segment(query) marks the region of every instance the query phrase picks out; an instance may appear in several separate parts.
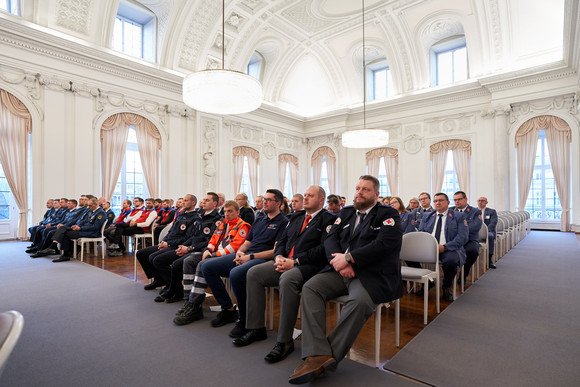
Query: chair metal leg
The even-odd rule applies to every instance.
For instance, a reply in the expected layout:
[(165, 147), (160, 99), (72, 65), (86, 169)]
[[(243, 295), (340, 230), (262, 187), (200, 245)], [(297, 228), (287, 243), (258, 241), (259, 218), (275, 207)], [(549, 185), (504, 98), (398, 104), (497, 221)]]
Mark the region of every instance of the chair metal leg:
[(379, 304), (375, 309), (375, 368), (379, 368), (380, 346), (381, 323), (381, 316), (382, 304)]

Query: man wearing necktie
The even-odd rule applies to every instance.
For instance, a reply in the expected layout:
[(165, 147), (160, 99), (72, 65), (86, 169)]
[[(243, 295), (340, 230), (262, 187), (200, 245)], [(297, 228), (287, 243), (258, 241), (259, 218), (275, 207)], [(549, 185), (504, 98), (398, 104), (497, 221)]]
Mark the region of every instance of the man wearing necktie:
[(443, 287), (443, 299), (447, 301), (452, 301), (453, 299), (451, 288), (452, 282), (456, 275), (458, 265), (465, 262), (466, 257), (464, 246), (468, 239), (468, 226), (463, 213), (451, 211), (448, 196), (444, 193), (436, 193), (433, 200), (435, 211), (425, 214), (419, 227), (419, 231), (429, 233), (433, 235), (437, 241), (439, 246), (439, 261), (442, 265), (444, 274)]
[(497, 213), (495, 209), (486, 207), (488, 203), (487, 197), (480, 197), (478, 200), (478, 207), (482, 213), (482, 219), (488, 228), (489, 260), (489, 267), (494, 270), (496, 267), (492, 260), (492, 257), (494, 253), (495, 241), (496, 227), (498, 220)]
[[(359, 178), (356, 188), (354, 206), (344, 207), (330, 230), (324, 243), (328, 264), (324, 269), (305, 283), (302, 290), (302, 304), (303, 308), (302, 321), (302, 356), (305, 362), (296, 369), (288, 381), (293, 384), (308, 383), (327, 370), (333, 370), (345, 356), (367, 320), (373, 312), (377, 304), (388, 302), (400, 298), (403, 293), (399, 254), (402, 241), (402, 230), (398, 211), (378, 203), (380, 183), (374, 176), (364, 175)], [(326, 301), (347, 294), (348, 300), (344, 305), (341, 316), (334, 330), (326, 337)]]
[(300, 294), (304, 283), (327, 265), (324, 249), (324, 241), (328, 232), (337, 217), (323, 209), (326, 194), (323, 188), (316, 186), (309, 186), (303, 197), (304, 210), (296, 211), (282, 235), (277, 241), (274, 253), (274, 262), (268, 262), (255, 266), (248, 271), (246, 288), (247, 294), (247, 312), (246, 327), (248, 331), (244, 336), (233, 341), (235, 346), (245, 346), (257, 340), (266, 338), (266, 334), (264, 310), (266, 305), (265, 288), (271, 286), (279, 286), (280, 313), (279, 326), (276, 345), (264, 359), (271, 363), (281, 361), (294, 350), (293, 332), (297, 317), (300, 301)]
[(479, 231), (482, 226), (481, 210), (475, 207), (469, 206), (465, 192), (461, 191), (457, 191), (453, 197), (455, 203), (455, 207), (451, 207), (450, 210), (458, 211), (464, 214), (469, 229), (468, 238), (464, 246), (466, 257), (464, 272), (465, 280), (467, 280), (470, 269), (477, 259), (479, 255)]

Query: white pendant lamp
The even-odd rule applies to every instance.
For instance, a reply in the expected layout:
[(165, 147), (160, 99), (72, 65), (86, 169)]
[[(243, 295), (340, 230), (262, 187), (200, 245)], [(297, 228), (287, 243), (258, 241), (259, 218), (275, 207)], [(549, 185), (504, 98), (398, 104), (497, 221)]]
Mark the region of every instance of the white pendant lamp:
[(239, 114), (250, 112), (260, 107), (262, 103), (263, 96), (261, 84), (257, 79), (247, 74), (237, 71), (224, 69), (225, 57), (225, 0), (222, 0), (222, 68), (197, 71), (185, 77), (183, 83), (183, 99), (185, 104), (199, 111), (218, 115)]
[(362, 0), (363, 54), (362, 64), (363, 76), (363, 128), (347, 130), (342, 135), (342, 145), (347, 148), (371, 148), (382, 147), (388, 145), (389, 139), (389, 132), (381, 129), (371, 129), (366, 127), (366, 62), (365, 39), (365, 14), (364, 10), (365, 6), (364, 0)]

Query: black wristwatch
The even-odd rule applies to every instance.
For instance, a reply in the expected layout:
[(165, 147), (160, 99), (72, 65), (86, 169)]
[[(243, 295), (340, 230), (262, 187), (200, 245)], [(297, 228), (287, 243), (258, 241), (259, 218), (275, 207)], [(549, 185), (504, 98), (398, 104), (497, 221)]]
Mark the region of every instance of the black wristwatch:
[(347, 263), (352, 263), (352, 257), (350, 253), (346, 253), (345, 255), (345, 259)]
[(250, 260), (253, 260), (255, 258), (254, 255), (255, 254), (250, 254)]

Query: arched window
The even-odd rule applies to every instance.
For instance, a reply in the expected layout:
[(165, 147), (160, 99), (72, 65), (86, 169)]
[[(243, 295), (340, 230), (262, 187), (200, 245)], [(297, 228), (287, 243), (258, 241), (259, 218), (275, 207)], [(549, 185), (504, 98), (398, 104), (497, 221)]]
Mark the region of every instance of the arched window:
[(455, 36), (444, 39), (431, 46), (431, 80), (432, 86), (443, 85), (452, 83), (468, 79), (468, 60), (465, 36)]
[(322, 146), (313, 153), (311, 160), (311, 166), (312, 164), (311, 173), (312, 181), (314, 185), (320, 185), (328, 193), (336, 193), (336, 157), (334, 152), (330, 147)]
[(249, 61), (247, 67), (247, 74), (252, 76), (260, 81), (262, 80), (262, 77), (264, 65), (264, 59), (262, 55), (257, 51), (255, 51)]
[(137, 3), (126, 0), (121, 0), (119, 6), (115, 21), (113, 35), (113, 40), (112, 45), (115, 50), (123, 52), (129, 55), (139, 57), (154, 62), (156, 61), (156, 38), (157, 34), (156, 29), (156, 18), (155, 14), (145, 7)]
[(545, 222), (560, 222), (560, 231), (568, 231), (570, 222), (570, 154), (571, 130), (567, 123), (561, 118), (548, 115), (533, 118), (524, 122), (516, 134), (517, 183), (518, 197), (518, 209), (530, 212), (532, 219)]
[(367, 76), (367, 100), (371, 101), (384, 99), (393, 94), (393, 85), (391, 71), (389, 66), (386, 60), (379, 60), (371, 63), (366, 66)]
[(393, 148), (378, 148), (366, 153), (367, 173), (378, 178), (380, 183), (380, 196), (387, 196), (396, 195), (398, 191), (398, 150)]
[(434, 144), (430, 146), (432, 174), (432, 192), (443, 192), (452, 197), (456, 191), (461, 190), (465, 192), (469, 200), (470, 197), (471, 177), (471, 142), (463, 140), (446, 140)]
[(298, 162), (298, 158), (290, 154), (280, 154), (279, 157), (279, 180), (280, 188), (286, 197), (290, 198), (297, 193), (297, 182)]
[(0, 0), (0, 10), (16, 15), (20, 15), (20, 13), (19, 0)]
[(159, 197), (159, 165), (161, 145), (161, 137), (159, 131), (152, 122), (141, 116), (131, 113), (118, 113), (107, 118), (103, 123), (101, 129), (101, 159), (102, 195), (106, 198), (111, 198), (112, 207), (118, 210), (125, 199), (137, 196), (146, 196)]
[(247, 193), (249, 202), (254, 202), (254, 197), (258, 196), (259, 166), (259, 152), (251, 147), (240, 146), (233, 148), (234, 183), (235, 194), (240, 193)]

